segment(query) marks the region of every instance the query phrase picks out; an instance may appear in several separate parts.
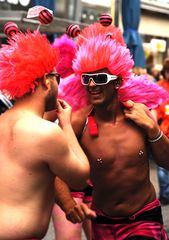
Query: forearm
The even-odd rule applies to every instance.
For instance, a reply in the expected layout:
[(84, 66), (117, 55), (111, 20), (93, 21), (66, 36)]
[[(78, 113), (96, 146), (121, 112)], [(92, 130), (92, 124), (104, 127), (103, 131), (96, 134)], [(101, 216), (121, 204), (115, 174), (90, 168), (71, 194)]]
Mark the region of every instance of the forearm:
[(71, 195), (70, 189), (69, 188), (67, 184), (60, 179), (61, 178), (56, 177), (55, 180), (55, 196), (56, 202), (65, 213), (66, 213), (76, 205), (76, 203), (72, 196)]
[(64, 133), (65, 136), (70, 150), (70, 156), (75, 165), (77, 172), (83, 180), (82, 182), (84, 182), (85, 179), (89, 178), (90, 167), (89, 166), (89, 162), (80, 145), (76, 137), (71, 124), (71, 109), (69, 105), (64, 101), (62, 100), (61, 102), (61, 99), (58, 103), (58, 108), (57, 106), (58, 114), (59, 125)]
[(89, 167), (89, 162), (86, 156), (79, 143), (71, 125), (70, 124), (66, 124), (68, 125), (65, 125), (62, 129), (64, 132), (67, 138), (69, 144), (72, 150), (75, 154), (79, 160), (80, 161), (84, 164), (85, 164), (85, 166)]

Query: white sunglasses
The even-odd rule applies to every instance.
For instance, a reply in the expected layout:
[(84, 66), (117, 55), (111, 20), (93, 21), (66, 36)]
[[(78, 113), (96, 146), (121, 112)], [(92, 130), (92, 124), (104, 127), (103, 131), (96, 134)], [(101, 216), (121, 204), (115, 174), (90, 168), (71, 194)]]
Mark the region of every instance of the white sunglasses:
[(119, 77), (118, 76), (105, 73), (95, 73), (91, 74), (82, 74), (81, 77), (81, 81), (83, 85), (89, 85), (89, 84), (91, 80), (97, 85), (104, 85), (108, 83), (113, 80), (115, 80)]

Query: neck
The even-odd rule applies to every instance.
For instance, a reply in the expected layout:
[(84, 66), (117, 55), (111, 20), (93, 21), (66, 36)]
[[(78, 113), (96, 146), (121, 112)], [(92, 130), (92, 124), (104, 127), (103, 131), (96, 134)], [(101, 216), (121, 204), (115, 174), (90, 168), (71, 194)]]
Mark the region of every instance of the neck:
[(123, 111), (122, 104), (117, 100), (118, 101), (113, 101), (111, 104), (107, 105), (94, 106), (94, 114), (96, 119), (103, 121), (111, 121), (115, 122), (123, 118), (124, 118), (123, 115)]
[(30, 94), (32, 95), (22, 97), (22, 98), (17, 99), (14, 105), (14, 109), (16, 110), (18, 109), (19, 111), (22, 110), (22, 112), (29, 112), (41, 117), (43, 117), (45, 111), (45, 107), (44, 100), (41, 96), (39, 96), (36, 94)]

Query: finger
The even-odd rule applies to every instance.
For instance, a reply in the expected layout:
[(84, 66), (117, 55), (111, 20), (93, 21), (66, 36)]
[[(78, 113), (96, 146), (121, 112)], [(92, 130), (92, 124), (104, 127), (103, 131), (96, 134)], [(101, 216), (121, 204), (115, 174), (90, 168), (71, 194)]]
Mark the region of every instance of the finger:
[(81, 205), (79, 206), (75, 206), (74, 211), (75, 209), (75, 212), (82, 222), (85, 218), (85, 211), (84, 213), (83, 209)]
[(82, 208), (87, 218), (96, 218), (96, 215), (95, 211), (94, 211), (91, 209), (85, 204), (84, 205), (83, 203)]
[(85, 218), (85, 213), (84, 215), (83, 211), (79, 205), (75, 206), (74, 207), (74, 208), (70, 210), (67, 214), (67, 218), (70, 219), (71, 219), (75, 222), (79, 222), (79, 223), (83, 221)]
[(129, 116), (133, 115), (133, 111), (132, 111), (129, 109), (125, 109), (124, 112), (124, 116), (127, 117), (131, 117)]
[(66, 101), (62, 99), (58, 99), (58, 101), (63, 108), (67, 108), (71, 106), (66, 102)]
[(128, 111), (125, 111), (124, 115), (126, 119), (129, 119), (134, 120), (135, 118), (135, 117), (132, 112)]
[(60, 101), (57, 100), (57, 104), (56, 111), (59, 112), (63, 109), (62, 108)]
[(84, 219), (80, 217), (80, 216), (75, 214), (74, 212), (73, 214), (67, 215), (67, 219), (73, 222), (74, 223), (81, 223)]
[(133, 107), (134, 106), (134, 102), (131, 100), (127, 100), (129, 101), (123, 102), (121, 103), (125, 106), (124, 107), (129, 109)]
[(69, 215), (68, 213), (66, 216), (66, 218), (69, 222), (70, 221), (75, 224), (75, 223), (79, 223), (79, 219), (77, 219), (77, 217)]

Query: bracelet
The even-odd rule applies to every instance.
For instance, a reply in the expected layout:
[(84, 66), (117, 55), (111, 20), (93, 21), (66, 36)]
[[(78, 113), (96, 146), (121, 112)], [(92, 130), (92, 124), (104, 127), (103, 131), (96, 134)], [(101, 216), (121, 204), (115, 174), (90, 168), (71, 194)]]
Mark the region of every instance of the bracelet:
[(163, 136), (163, 132), (160, 130), (158, 135), (156, 135), (158, 136), (153, 139), (148, 139), (149, 142), (152, 143), (159, 141), (162, 137)]

